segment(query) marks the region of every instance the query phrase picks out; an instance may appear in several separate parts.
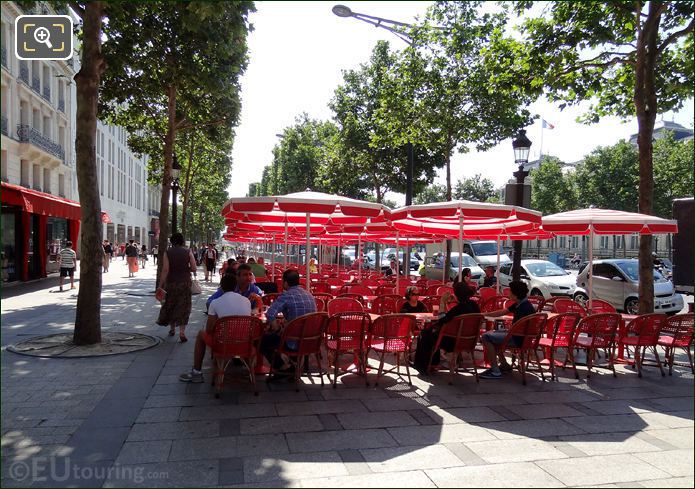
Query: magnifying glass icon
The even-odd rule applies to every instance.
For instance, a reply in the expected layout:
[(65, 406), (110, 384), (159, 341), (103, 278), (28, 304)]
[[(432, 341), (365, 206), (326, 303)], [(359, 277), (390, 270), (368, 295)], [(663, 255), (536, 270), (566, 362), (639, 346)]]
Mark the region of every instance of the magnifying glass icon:
[(52, 44), (50, 41), (50, 33), (48, 29), (44, 27), (38, 27), (34, 32), (34, 38), (36, 42), (46, 44), (48, 48), (52, 49)]

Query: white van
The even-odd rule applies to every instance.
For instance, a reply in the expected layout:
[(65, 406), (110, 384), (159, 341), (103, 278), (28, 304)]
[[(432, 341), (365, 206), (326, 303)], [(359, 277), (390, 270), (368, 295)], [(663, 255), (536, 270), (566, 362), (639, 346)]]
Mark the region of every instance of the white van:
[[(471, 257), (483, 269), (488, 265), (496, 267), (497, 263), (497, 242), (493, 240), (485, 241), (463, 240), (463, 252)], [(500, 252), (500, 264), (510, 262), (512, 261), (506, 253)]]

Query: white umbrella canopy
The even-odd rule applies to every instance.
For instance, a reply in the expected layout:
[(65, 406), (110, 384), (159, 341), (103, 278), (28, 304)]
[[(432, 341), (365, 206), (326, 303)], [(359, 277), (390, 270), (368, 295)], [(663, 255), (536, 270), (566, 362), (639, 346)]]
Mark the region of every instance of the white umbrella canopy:
[(677, 221), (665, 219), (650, 215), (605, 209), (593, 208), (587, 208), (549, 215), (542, 218), (542, 230), (557, 235), (589, 235), (589, 267), (588, 271), (589, 279), (589, 306), (590, 308), (593, 295), (593, 234), (606, 235), (620, 235), (637, 233), (642, 234), (655, 234), (678, 233)]

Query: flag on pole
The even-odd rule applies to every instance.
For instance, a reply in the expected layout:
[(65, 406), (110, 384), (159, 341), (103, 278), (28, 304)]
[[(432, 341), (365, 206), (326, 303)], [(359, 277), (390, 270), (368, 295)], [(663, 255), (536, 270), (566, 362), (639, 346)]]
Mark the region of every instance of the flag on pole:
[(551, 124), (544, 119), (542, 119), (542, 128), (546, 128), (551, 130), (555, 128), (555, 126)]

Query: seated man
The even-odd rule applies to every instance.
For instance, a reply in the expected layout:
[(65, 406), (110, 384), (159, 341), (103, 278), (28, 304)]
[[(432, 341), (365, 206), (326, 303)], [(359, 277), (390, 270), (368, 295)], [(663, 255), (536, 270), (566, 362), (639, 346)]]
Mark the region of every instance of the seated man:
[[(485, 379), (498, 379), (502, 376), (501, 371), (511, 371), (512, 367), (507, 363), (503, 351), (497, 349), (502, 344), (507, 335), (508, 330), (501, 330), (497, 331), (489, 331), (483, 334), (482, 341), (484, 347), (486, 360), (490, 363), (491, 368), (481, 373), (479, 377)], [(528, 292), (528, 287), (524, 282), (518, 281), (513, 281), (509, 284), (510, 292), (510, 298), (517, 302), (507, 309), (503, 309), (485, 314), (486, 316), (497, 317), (509, 314), (514, 314), (513, 323), (536, 312), (534, 307), (527, 299)], [(512, 336), (509, 343), (515, 346), (519, 346), (523, 340), (523, 336)]]
[(485, 267), (485, 276), (483, 284), (483, 287), (495, 287), (497, 283), (497, 279), (495, 273), (495, 268), (489, 265)]
[(253, 274), (249, 264), (244, 263), (239, 265), (237, 268), (237, 286), (235, 291), (255, 303), (252, 307), (262, 308), (262, 301), (263, 291), (253, 283)]
[(191, 371), (180, 375), (180, 381), (187, 382), (200, 383), (204, 381), (202, 373), (202, 365), (205, 354), (206, 347), (211, 345), (215, 324), (218, 318), (237, 315), (251, 315), (251, 305), (250, 300), (233, 291), (236, 287), (236, 277), (232, 274), (225, 274), (221, 281), (221, 286), (223, 293), (220, 297), (212, 301), (209, 308), (207, 322), (204, 330), (200, 330), (196, 338), (194, 353), (194, 363)]
[[(283, 292), (267, 310), (266, 315), (270, 330), (262, 338), (260, 347), (261, 351), (270, 364), (273, 358), (273, 354), (280, 344), (281, 336), (281, 325), (277, 318), (278, 313), (282, 313), (285, 322), (289, 322), (296, 318), (316, 311), (316, 300), (311, 294), (299, 285), (299, 273), (295, 270), (286, 270), (283, 274)], [(294, 374), (294, 367), (284, 361), (279, 355), (275, 357), (274, 368), (285, 374)], [(292, 349), (293, 345), (287, 344), (287, 348)]]
[(247, 264), (250, 268), (252, 273), (255, 277), (267, 277), (267, 272), (264, 266), (261, 262), (261, 257), (258, 262), (252, 257), (248, 259)]

